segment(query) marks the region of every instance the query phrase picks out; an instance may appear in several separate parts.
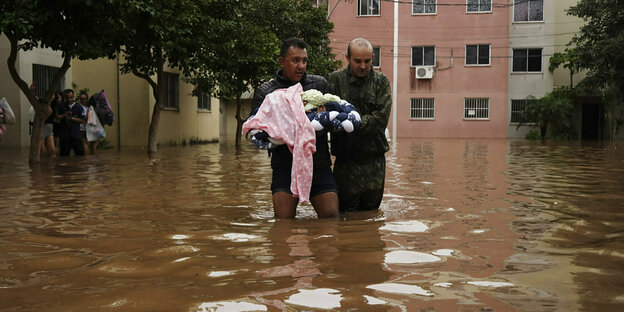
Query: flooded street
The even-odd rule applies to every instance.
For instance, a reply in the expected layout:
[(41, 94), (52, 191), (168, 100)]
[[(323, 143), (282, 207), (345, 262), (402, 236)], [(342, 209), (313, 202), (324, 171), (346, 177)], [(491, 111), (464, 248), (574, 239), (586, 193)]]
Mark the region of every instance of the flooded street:
[(624, 143), (545, 143), (528, 141), (400, 139), (387, 155), (386, 191), (380, 212), (342, 214), (340, 220), (318, 220), (309, 203), (299, 207), (297, 220), (274, 220), (270, 190), (271, 170), (268, 155), (245, 143), (238, 152), (231, 143), (181, 147), (161, 147), (153, 160), (142, 149), (101, 150), (97, 156), (48, 159), (29, 167), (27, 151), (0, 149), (0, 311), (469, 311), (624, 311)]

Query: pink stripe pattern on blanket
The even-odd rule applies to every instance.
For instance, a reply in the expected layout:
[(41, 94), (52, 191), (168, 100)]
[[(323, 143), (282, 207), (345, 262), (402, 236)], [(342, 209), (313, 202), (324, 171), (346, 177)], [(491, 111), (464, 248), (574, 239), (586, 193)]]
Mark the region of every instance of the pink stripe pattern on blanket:
[(266, 96), (257, 113), (243, 124), (243, 134), (253, 129), (266, 131), (272, 138), (284, 141), (293, 155), (291, 174), (291, 184), (290, 189), (294, 196), (299, 198), (299, 202), (309, 201), (309, 195), (312, 183), (313, 169), (313, 154), (316, 150), (316, 140), (315, 131), (304, 111), (304, 104), (301, 98), (303, 92), (301, 84), (297, 83), (287, 89), (277, 89)]

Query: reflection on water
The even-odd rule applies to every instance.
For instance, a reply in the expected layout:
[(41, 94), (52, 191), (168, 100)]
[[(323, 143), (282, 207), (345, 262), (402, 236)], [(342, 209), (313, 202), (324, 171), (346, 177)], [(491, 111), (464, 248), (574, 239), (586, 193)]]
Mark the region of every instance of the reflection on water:
[(149, 159), (142, 150), (104, 151), (95, 157), (47, 160), (29, 167), (26, 151), (0, 150), (0, 311), (81, 311), (90, 310), (145, 311), (293, 311), (308, 310), (377, 311), (615, 311), (624, 309), (624, 154), (617, 144), (544, 143), (500, 140), (401, 140), (388, 155), (386, 192), (380, 212), (348, 213), (339, 220), (318, 220), (310, 205), (300, 206), (297, 220), (273, 220), (271, 206), (269, 157), (247, 145), (238, 151), (229, 143), (161, 149), (155, 159)]

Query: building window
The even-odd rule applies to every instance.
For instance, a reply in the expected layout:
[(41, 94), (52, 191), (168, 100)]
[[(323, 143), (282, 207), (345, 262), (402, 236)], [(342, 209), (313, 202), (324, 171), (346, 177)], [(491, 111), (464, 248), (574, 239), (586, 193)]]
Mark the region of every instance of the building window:
[(513, 49), (513, 59), (512, 72), (542, 72), (542, 49)]
[(211, 109), (211, 98), (210, 93), (204, 92), (205, 91), (200, 91), (197, 96), (198, 98), (197, 104), (198, 106), (198, 110), (203, 110), (210, 111)]
[(411, 62), (412, 66), (417, 66), (428, 65), (432, 66), (435, 65), (435, 46), (416, 46), (412, 48), (412, 60)]
[[(37, 64), (32, 64), (32, 71), (33, 83), (35, 84), (35, 88), (34, 92), (37, 97), (43, 98), (55, 75), (61, 69), (56, 67)], [(60, 91), (65, 89), (65, 77), (63, 76), (57, 90)]]
[(519, 99), (515, 100), (511, 99), (511, 114), (510, 123), (536, 123), (538, 119), (537, 118), (537, 114), (529, 112), (529, 108), (530, 104), (536, 103), (540, 100), (534, 99)]
[(492, 1), (490, 0), (467, 0), (467, 12), (491, 12), (492, 8)]
[(380, 47), (373, 47), (373, 53), (372, 66), (375, 67), (380, 67)]
[(436, 4), (436, 0), (413, 0), (412, 14), (436, 14), (436, 10), (437, 6)]
[(466, 65), (490, 65), (490, 44), (480, 44), (478, 45), (466, 45)]
[(178, 87), (179, 75), (173, 73), (163, 72), (163, 77), (164, 91), (164, 98), (162, 99), (163, 107), (168, 108), (179, 108), (178, 91)]
[(434, 111), (435, 107), (433, 98), (412, 98), (410, 108), (410, 119), (434, 119), (435, 115), (434, 116)]
[(358, 0), (358, 16), (373, 16), (380, 15), (380, 1), (382, 0)]
[(464, 109), (464, 119), (476, 119), (480, 120), (489, 119), (489, 98), (465, 98)]
[(543, 21), (543, 0), (514, 0), (514, 22), (526, 22)]

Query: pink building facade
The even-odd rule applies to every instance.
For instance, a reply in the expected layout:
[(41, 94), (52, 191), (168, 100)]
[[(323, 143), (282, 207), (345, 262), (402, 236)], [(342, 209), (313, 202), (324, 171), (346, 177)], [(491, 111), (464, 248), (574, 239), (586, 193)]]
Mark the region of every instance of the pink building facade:
[[(386, 74), (396, 94), (396, 101), (388, 129), (398, 137), (463, 138), (506, 138), (508, 122), (509, 32), (510, 17), (509, 8), (495, 4), (488, 0), (447, 0), (442, 3), (431, 0), (397, 1), (365, 0), (340, 1), (334, 0), (328, 2), (329, 20), (334, 23), (334, 31), (330, 36), (332, 48), (346, 66), (345, 56), (348, 43), (355, 37), (367, 38), (373, 44), (377, 57), (374, 61), (376, 69)], [(396, 61), (396, 77), (393, 73)], [(398, 13), (394, 14), (396, 4)]]

